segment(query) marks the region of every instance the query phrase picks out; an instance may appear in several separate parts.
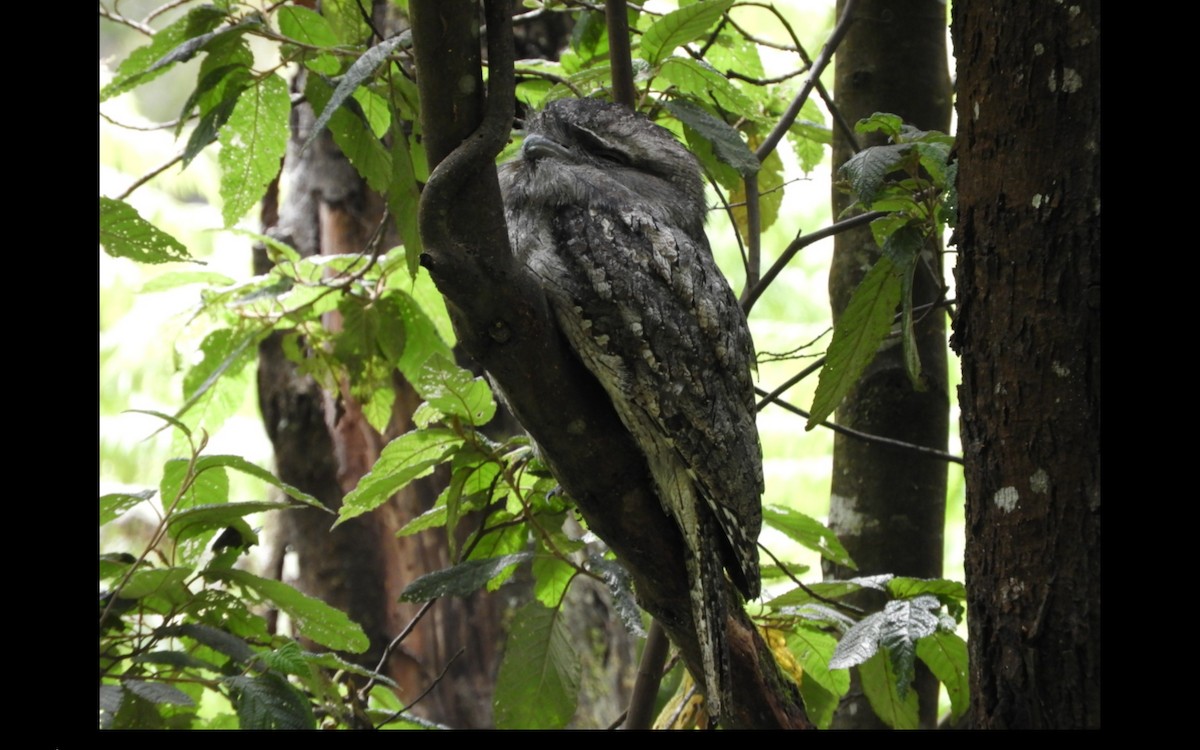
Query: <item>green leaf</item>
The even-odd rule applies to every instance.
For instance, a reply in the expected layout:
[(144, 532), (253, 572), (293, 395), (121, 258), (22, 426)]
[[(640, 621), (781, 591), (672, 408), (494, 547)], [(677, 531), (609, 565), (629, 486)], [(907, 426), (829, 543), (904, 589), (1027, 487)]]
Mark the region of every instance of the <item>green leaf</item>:
[(943, 601), (954, 601), (965, 602), (966, 598), (965, 586), (960, 582), (943, 579), (926, 579), (907, 577), (896, 577), (887, 583), (887, 591), (896, 599), (912, 598), (922, 594), (929, 594), (937, 597)]
[(343, 76), (314, 124), (308, 140), (304, 144), (305, 149), (318, 137), (335, 112), (350, 98), (359, 85), (372, 76), (379, 65), (398, 47), (411, 39), (411, 34), (405, 33), (384, 41), (368, 50), (356, 60)]
[(855, 132), (862, 134), (877, 132), (882, 132), (889, 138), (897, 138), (901, 133), (904, 126), (903, 121), (899, 116), (889, 113), (876, 112), (869, 117), (859, 120), (855, 126)]
[(99, 525), (102, 526), (110, 522), (129, 510), (154, 496), (157, 490), (150, 489), (135, 493), (112, 493), (101, 496), (99, 500), (100, 508), (100, 514)]
[(800, 624), (786, 636), (788, 647), (802, 668), (805, 682), (813, 681), (819, 684), (837, 698), (847, 694), (850, 685), (848, 670), (830, 667), (830, 662), (838, 644), (836, 637), (815, 627)]
[[(717, 106), (736, 117), (754, 121), (762, 117), (761, 111), (750, 98), (730, 80), (706, 63), (687, 57), (670, 57), (664, 61), (660, 69), (660, 74), (665, 81), (673, 85), (693, 102), (714, 102)], [(686, 100), (675, 99), (667, 105), (669, 109), (672, 103)], [(680, 119), (686, 121), (683, 117), (676, 115)]]
[(183, 459), (171, 459), (164, 464), (159, 490), (160, 498), (174, 512), (198, 505), (224, 503), (228, 501), (229, 484), (228, 477), (223, 469), (207, 470), (198, 463), (192, 470), (194, 475), (190, 483), (185, 487), (189, 474), (190, 462)]
[(915, 645), (918, 640), (937, 632), (939, 621), (935, 613), (942, 606), (934, 596), (922, 595), (913, 599), (888, 602), (883, 611), (869, 615), (849, 630), (839, 643), (829, 663), (830, 668), (846, 668), (864, 663), (877, 654), (880, 646), (885, 648), (889, 656), (890, 668), (897, 682), (894, 687), (900, 699), (906, 697), (914, 676)]
[(715, 43), (707, 47), (704, 61), (719, 71), (735, 70), (749, 77), (760, 78), (765, 75), (757, 44), (749, 40), (738, 31), (726, 25), (717, 35)]
[(244, 640), (226, 631), (216, 627), (195, 623), (186, 623), (181, 625), (161, 628), (154, 634), (164, 637), (187, 637), (215, 651), (228, 656), (240, 664), (249, 664), (257, 655)]
[(221, 671), (216, 665), (195, 657), (191, 654), (179, 651), (156, 651), (138, 655), (133, 657), (132, 662), (139, 663), (161, 665), (179, 668), (195, 668), (215, 672)]
[(379, 683), (397, 688), (397, 683), (388, 676), (349, 661), (331, 652), (323, 652), (317, 653), (302, 651), (302, 656), (308, 664), (333, 671), (341, 671), (365, 677), (372, 678)]
[(496, 404), (487, 382), (481, 377), (475, 377), (469, 372), (441, 355), (434, 355), (425, 361), (422, 371), (413, 384), (420, 395), (431, 405), (447, 416), (456, 416), (477, 427), (488, 423), (495, 416)]
[(184, 403), (176, 413), (179, 418), (195, 409), (194, 419), (202, 419), (208, 432), (213, 433), (241, 407), (249, 374), (249, 365), (254, 361), (257, 343), (266, 337), (267, 331), (255, 330), (241, 332), (223, 328), (212, 331), (199, 346), (203, 358), (187, 371), (183, 380)]
[(441, 429), (425, 429), (407, 433), (397, 438), (384, 447), (372, 469), (360, 479), (358, 484), (344, 499), (336, 526), (350, 519), (379, 507), (392, 495), (414, 480), (432, 473), (434, 467), (445, 461), (448, 455), (462, 445), (462, 439), (449, 430)]
[[(348, 105), (331, 111), (325, 121), (335, 142), (350, 162), (373, 190), (383, 193), (388, 191), (392, 174), (392, 156), (369, 126), (356, 100), (350, 99)], [(307, 78), (306, 94), (314, 109), (328, 108), (332, 93), (327, 82), (315, 74)]]
[(969, 687), (968, 654), (966, 642), (954, 633), (939, 631), (918, 641), (916, 647), (916, 654), (929, 668), (936, 678), (945, 685), (951, 704), (952, 720), (956, 721), (964, 715), (969, 706)]
[(152, 264), (191, 260), (191, 256), (184, 245), (173, 237), (142, 218), (134, 208), (125, 202), (100, 196), (100, 244), (110, 256), (129, 258), (138, 262)]
[[(840, 701), (840, 696), (836, 695), (814, 680), (803, 679), (798, 687), (809, 719), (818, 729), (828, 729), (832, 724), (834, 713)], [(804, 676), (807, 677), (807, 671)]]
[(101, 102), (151, 80), (166, 72), (167, 67), (161, 65), (151, 73), (148, 69), (173, 49), (188, 39), (207, 33), (216, 27), (227, 15), (225, 11), (210, 5), (205, 5), (192, 10), (184, 17), (156, 33), (148, 44), (133, 51), (117, 68), (114, 80), (100, 91)]
[(338, 46), (339, 41), (328, 21), (318, 13), (307, 8), (295, 5), (286, 5), (278, 10), (276, 16), (281, 33), (290, 38), (306, 45), (325, 48)]
[(357, 112), (367, 124), (370, 132), (378, 139), (382, 138), (389, 132), (391, 124), (391, 112), (385, 99), (368, 88), (359, 87), (352, 95)]
[(233, 455), (209, 455), (200, 457), (197, 462), (197, 471), (213, 467), (226, 467), (261, 480), (281, 490), (290, 497), (311, 507), (330, 512), (322, 503), (313, 496), (279, 480), (274, 474), (239, 456)]
[(231, 226), (256, 204), (279, 172), (289, 133), (290, 99), (286, 82), (279, 75), (270, 75), (257, 85), (243, 92), (219, 135), (222, 147), (219, 157), (221, 175), (220, 192), (224, 202), (222, 214), (226, 226)]
[(909, 224), (896, 230), (884, 241), (883, 252), (892, 261), (901, 281), (901, 304), (902, 310), (901, 333), (906, 371), (915, 390), (924, 391), (927, 387), (923, 378), (914, 327), (912, 295), (913, 291), (914, 275), (924, 243), (924, 233), (916, 226)]
[(901, 296), (902, 284), (894, 271), (893, 263), (885, 256), (880, 258), (857, 287), (835, 327), (825, 364), (821, 371), (809, 418), (805, 429), (810, 430), (830, 415), (856, 383), (872, 360), (891, 329), (893, 317)]
[(800, 608), (794, 612), (810, 619), (821, 620), (820, 616), (812, 617), (806, 608), (823, 600), (838, 599), (865, 588), (883, 591), (887, 581), (891, 579), (891, 574), (881, 574), (874, 576), (865, 576), (839, 581), (819, 581), (807, 584), (804, 589), (798, 587), (768, 602), (768, 606), (773, 609)]
[(743, 140), (737, 130), (702, 107), (685, 100), (673, 100), (667, 103), (667, 109), (689, 128), (712, 144), (715, 154), (723, 161), (735, 169), (743, 177), (757, 173), (760, 167), (758, 160)]
[(363, 17), (362, 6), (359, 0), (323, 0), (321, 4), (323, 14), (343, 45), (360, 45), (371, 31)]
[(250, 27), (262, 25), (256, 17), (248, 16), (234, 25), (206, 33), (186, 40), (157, 60), (146, 69), (145, 75), (150, 75), (162, 68), (170, 66), (178, 62), (185, 62), (192, 59), (196, 54), (212, 45), (223, 41), (231, 35), (240, 35), (246, 32)]
[(439, 504), (421, 514), (404, 525), (397, 533), (398, 537), (410, 536), (430, 528), (446, 526), (448, 515), (448, 510), (446, 504)]
[(916, 691), (909, 691), (905, 697), (901, 697), (896, 686), (896, 677), (891, 661), (884, 652), (879, 652), (859, 667), (859, 674), (864, 693), (877, 716), (885, 723), (894, 729), (916, 729), (918, 725), (918, 701)]
[(550, 551), (544, 551), (533, 558), (532, 573), (534, 580), (534, 597), (548, 608), (555, 608), (559, 606), (575, 575), (575, 570), (571, 565), (555, 556)]
[(515, 614), (513, 628), (508, 639), (496, 683), (493, 707), (496, 726), (503, 729), (524, 728), (558, 729), (565, 726), (576, 710), (581, 669), (580, 662), (560, 610), (547, 608), (536, 602), (531, 602)]
[(277, 649), (261, 654), (262, 661), (270, 668), (282, 673), (298, 675), (303, 677), (311, 674), (309, 663), (304, 657), (304, 653), (297, 642), (289, 640)]
[(172, 603), (182, 604), (192, 596), (185, 583), (192, 573), (191, 568), (181, 567), (142, 569), (133, 573), (126, 584), (118, 593), (120, 599), (144, 599), (151, 596), (161, 597)]
[(937, 632), (939, 621), (936, 612), (942, 606), (935, 597), (925, 595), (909, 600), (889, 601), (884, 610), (886, 624), (881, 635), (881, 645), (887, 648), (896, 676), (898, 694), (904, 698), (915, 676), (916, 641)]
[(423, 575), (408, 585), (400, 596), (401, 601), (417, 602), (430, 600), (449, 595), (466, 596), (485, 586), (489, 581), (533, 556), (531, 552), (519, 552), (499, 557), (469, 560), (449, 568)]
[(419, 232), (418, 211), (420, 195), (417, 168), (412, 158), (412, 147), (416, 145), (405, 131), (399, 118), (395, 118), (392, 123), (391, 172), (387, 197), (388, 207), (394, 218), (396, 228), (405, 248), (409, 276), (415, 278), (419, 268), (419, 260), (423, 246)]
[(404, 324), (408, 332), (408, 340), (404, 346), (404, 356), (396, 365), (408, 380), (414, 380), (419, 373), (419, 369), (432, 354), (441, 354), (447, 358), (452, 358), (451, 348), (457, 343), (454, 332), (454, 324), (450, 323), (450, 314), (446, 307), (445, 301), (430, 277), (430, 272), (421, 268), (407, 290), (414, 306), (413, 311), (404, 306)]
[(151, 682), (134, 679), (124, 679), (121, 684), (125, 689), (143, 699), (156, 704), (164, 704), (190, 706), (194, 705), (194, 701), (185, 693), (171, 685), (159, 682)]
[(271, 671), (257, 676), (235, 676), (227, 679), (226, 683), (230, 686), (241, 729), (277, 729), (288, 730), (315, 729), (316, 725), (311, 706), (305, 696), (285, 678)]
[(249, 81), (240, 78), (234, 83), (222, 88), (222, 98), (213, 106), (202, 114), (192, 132), (184, 149), (182, 157), (182, 167), (188, 166), (195, 157), (209, 145), (217, 140), (219, 134), (229, 119), (242, 95), (249, 86)]
[(206, 284), (212, 286), (223, 286), (235, 283), (234, 279), (218, 272), (206, 271), (182, 271), (178, 272), (167, 272), (150, 279), (143, 284), (140, 290), (141, 293), (152, 293), (166, 291), (193, 284)]
[(286, 503), (264, 502), (239, 502), (196, 506), (175, 514), (168, 518), (168, 531), (171, 537), (178, 541), (193, 537), (206, 531), (224, 529), (247, 515), (274, 510), (294, 509), (299, 506)]
[(764, 506), (763, 511), (763, 520), (769, 525), (782, 532), (795, 541), (808, 548), (818, 552), (824, 557), (840, 565), (856, 570), (857, 566), (832, 530), (809, 516), (794, 510), (780, 506)]
[(315, 598), (305, 595), (288, 585), (279, 581), (262, 578), (240, 570), (206, 571), (206, 578), (232, 581), (270, 601), (289, 616), (301, 634), (330, 649), (359, 653), (364, 652), (369, 646), (369, 641), (362, 629), (342, 612)]
[(865, 206), (871, 205), (889, 173), (903, 162), (907, 154), (914, 147), (910, 144), (890, 144), (866, 148), (848, 159), (839, 170), (839, 173), (850, 181), (852, 191), (859, 202)]
[(652, 24), (641, 37), (640, 54), (652, 66), (656, 66), (678, 47), (693, 41), (703, 36), (732, 4), (732, 0), (708, 0), (683, 7), (664, 16)]
[[(480, 540), (470, 552), (468, 559), (472, 560), (498, 557), (525, 552), (528, 545), (529, 528), (524, 523), (500, 523), (509, 517), (508, 513), (502, 512), (490, 517), (502, 525), (485, 530)], [(515, 572), (515, 568), (509, 568), (500, 572), (486, 583), (488, 591), (493, 592), (499, 589)]]

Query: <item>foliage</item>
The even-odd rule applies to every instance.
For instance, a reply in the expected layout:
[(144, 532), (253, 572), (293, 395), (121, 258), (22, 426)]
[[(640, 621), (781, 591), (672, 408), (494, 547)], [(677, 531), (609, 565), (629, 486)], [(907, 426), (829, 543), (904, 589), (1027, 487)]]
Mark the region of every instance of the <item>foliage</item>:
[[(100, 725), (109, 728), (306, 728), (362, 725), (363, 719), (350, 713), (352, 678), (365, 677), (387, 686), (391, 680), (333, 654), (307, 651), (297, 639), (273, 632), (265, 615), (269, 608), (287, 615), (299, 637), (334, 652), (361, 653), (369, 646), (362, 630), (339, 611), (279, 581), (266, 579), (234, 567), (258, 540), (247, 518), (261, 512), (284, 512), (295, 507), (322, 507), (315, 499), (239, 457), (204, 454), (206, 438), (166, 415), (158, 415), (183, 433), (192, 447), (189, 457), (167, 462), (159, 488), (135, 493), (113, 493), (100, 497), (101, 525), (116, 523), (124, 514), (151, 513), (157, 521), (141, 554), (105, 553), (100, 554)], [(244, 473), (288, 496), (290, 502), (230, 502), (228, 471)]]
[(936, 252), (942, 229), (953, 221), (955, 163), (950, 161), (953, 138), (937, 131), (919, 131), (892, 114), (877, 113), (855, 125), (858, 133), (882, 132), (892, 141), (887, 145), (866, 148), (849, 159), (840, 170), (856, 200), (848, 210), (887, 212), (872, 222), (871, 230), (883, 253), (853, 293), (834, 332), (806, 428), (810, 429), (830, 415), (857, 381), (893, 328), (894, 311), (901, 306), (898, 334), (901, 338), (907, 372), (915, 388), (925, 389), (913, 329), (914, 314), (912, 295), (914, 274), (923, 267), (922, 254)]
[[(383, 195), (403, 245), (336, 257), (306, 257), (274, 238), (242, 232), (265, 247), (274, 265), (261, 275), (236, 280), (200, 271), (181, 271), (158, 285), (203, 284), (194, 318), (206, 327), (200, 354), (185, 375), (181, 406), (163, 419), (187, 438), (188, 454), (166, 462), (159, 489), (102, 496), (101, 524), (147, 508), (157, 513), (154, 530), (140, 555), (101, 555), (101, 725), (108, 727), (202, 727), (291, 728), (376, 725), (400, 707), (386, 690), (387, 678), (328, 653), (314, 653), (268, 627), (266, 608), (286, 613), (299, 637), (333, 651), (361, 653), (368, 647), (361, 629), (338, 611), (287, 586), (236, 567), (257, 539), (251, 515), (321, 504), (241, 457), (205, 455), (205, 438), (231, 414), (231, 382), (253, 362), (257, 344), (275, 332), (302, 373), (332, 392), (345, 384), (373, 428), (385, 431), (396, 399), (392, 373), (399, 372), (423, 398), (410, 431), (390, 442), (341, 507), (336, 523), (373, 511), (407, 484), (445, 466), (450, 480), (435, 505), (399, 533), (444, 529), (455, 565), (412, 582), (404, 596), (417, 601), (499, 587), (529, 561), (536, 599), (517, 611), (493, 698), (499, 727), (562, 727), (574, 713), (581, 664), (559, 616), (567, 589), (582, 576), (609, 586), (629, 628), (642, 628), (629, 582), (618, 562), (587, 544), (571, 506), (523, 436), (496, 443), (481, 431), (497, 410), (489, 384), (453, 363), (454, 336), (439, 295), (417, 265), (416, 198), (427, 175), (406, 34), (374, 44), (355, 3), (325, 3), (320, 13), (295, 5), (253, 6), (228, 0), (189, 9), (121, 62), (101, 101), (146, 84), (181, 63), (200, 56), (196, 83), (179, 116), (190, 128), (180, 159), (185, 164), (218, 143), (223, 225), (232, 231), (277, 177), (287, 144), (292, 99), (286, 80), (299, 68), (307, 74), (302, 96), (318, 116), (309, 144), (325, 127), (369, 186)], [(948, 582), (876, 577), (804, 585), (777, 568), (773, 595), (759, 615), (781, 653), (790, 654), (810, 716), (823, 727), (849, 686), (847, 669), (858, 668), (876, 711), (894, 727), (913, 724), (912, 665), (920, 658), (948, 687), (956, 716), (966, 708), (965, 647), (951, 631), (961, 618), (962, 588)], [(760, 160), (753, 151), (783, 114), (792, 92), (727, 76), (721, 69), (762, 77), (758, 46), (727, 18), (732, 0), (707, 0), (663, 15), (631, 10), (637, 81), (647, 113), (683, 137), (700, 159), (743, 242), (779, 220), (785, 171), (777, 150)], [(947, 217), (943, 193), (954, 180), (946, 136), (911, 130), (892, 115), (876, 115), (858, 126), (860, 131), (881, 130), (894, 142), (859, 153), (844, 170), (862, 208), (889, 212), (872, 226), (885, 253), (859, 289), (833, 337), (809, 427), (829, 414), (889, 333), (897, 303), (904, 302), (900, 333), (911, 352), (911, 281), (921, 248)], [(559, 61), (520, 62), (518, 98), (532, 108), (561, 97), (599, 94), (610, 79), (608, 39), (601, 12), (576, 9), (575, 34)], [(188, 261), (189, 249), (122, 199), (101, 197), (101, 243), (108, 254), (147, 264)], [(842, 566), (854, 564), (834, 535), (812, 518), (787, 508), (767, 508), (767, 525)], [(786, 135), (806, 172), (816, 166), (830, 137), (819, 108), (810, 100)], [(228, 470), (248, 475), (292, 500), (230, 502)], [(839, 599), (864, 587), (885, 589), (892, 597), (882, 612), (866, 614), (844, 607)], [(744, 206), (748, 176), (759, 177), (761, 225), (752, 228)], [(249, 39), (268, 42), (280, 59), (263, 65)], [(361, 695), (351, 678), (367, 678), (376, 689)], [(914, 352), (909, 373), (920, 382)]]

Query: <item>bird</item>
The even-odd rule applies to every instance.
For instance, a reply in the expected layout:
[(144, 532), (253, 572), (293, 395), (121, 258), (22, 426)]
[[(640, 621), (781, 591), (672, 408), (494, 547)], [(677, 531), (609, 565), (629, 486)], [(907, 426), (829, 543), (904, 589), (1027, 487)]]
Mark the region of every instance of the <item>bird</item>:
[(528, 118), (518, 154), (498, 169), (513, 255), (537, 278), (569, 347), (604, 390), (645, 458), (661, 506), (679, 527), (684, 541), (692, 617), (699, 641), (709, 713), (719, 717), (731, 701), (724, 570), (742, 596), (752, 600), (761, 594), (757, 539), (761, 529), (762, 453), (755, 420), (754, 351), (747, 320), (728, 282), (715, 263), (704, 229), (707, 205), (700, 161), (669, 131), (624, 106), (596, 99), (556, 99)]

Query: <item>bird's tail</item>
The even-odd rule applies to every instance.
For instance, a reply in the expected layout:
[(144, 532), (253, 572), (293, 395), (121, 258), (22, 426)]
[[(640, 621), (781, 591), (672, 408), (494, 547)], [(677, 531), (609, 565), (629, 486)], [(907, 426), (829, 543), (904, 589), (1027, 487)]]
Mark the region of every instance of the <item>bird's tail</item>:
[(687, 562), (692, 612), (703, 662), (705, 690), (710, 716), (719, 717), (732, 705), (732, 692), (730, 676), (730, 659), (725, 627), (727, 607), (723, 592), (724, 570), (720, 557), (721, 551), (715, 541), (723, 537), (711, 512), (698, 512), (697, 524), (693, 528), (698, 538), (685, 540), (690, 553)]

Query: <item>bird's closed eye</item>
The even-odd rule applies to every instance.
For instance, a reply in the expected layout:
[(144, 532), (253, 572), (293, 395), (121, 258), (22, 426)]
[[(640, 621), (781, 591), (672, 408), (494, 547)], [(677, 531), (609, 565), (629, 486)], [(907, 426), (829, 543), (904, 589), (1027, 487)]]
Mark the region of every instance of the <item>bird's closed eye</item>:
[(602, 138), (586, 128), (576, 128), (579, 139), (585, 150), (591, 155), (620, 166), (632, 166), (632, 161), (628, 153), (612, 146)]

